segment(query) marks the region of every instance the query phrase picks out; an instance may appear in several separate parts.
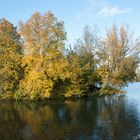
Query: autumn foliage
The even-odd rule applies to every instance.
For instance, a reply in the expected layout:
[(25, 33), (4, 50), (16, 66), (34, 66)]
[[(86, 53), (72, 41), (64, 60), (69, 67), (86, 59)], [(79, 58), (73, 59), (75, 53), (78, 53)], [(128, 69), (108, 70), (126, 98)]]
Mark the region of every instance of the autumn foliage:
[(85, 27), (82, 37), (76, 41), (74, 45), (69, 47), (65, 45), (66, 37), (66, 33), (64, 27), (64, 22), (58, 20), (50, 11), (43, 15), (38, 12), (33, 14), (26, 23), (20, 22), (19, 24), (18, 31), (10, 22), (5, 19), (0, 20), (0, 99), (29, 100), (33, 100), (53, 98), (60, 98), (77, 97), (110, 94), (121, 93), (124, 86), (136, 80), (136, 72), (139, 62), (139, 50), (137, 45), (132, 39), (126, 26), (118, 28), (115, 25), (107, 31), (107, 35), (104, 37), (98, 37), (96, 27), (93, 31), (89, 27)]

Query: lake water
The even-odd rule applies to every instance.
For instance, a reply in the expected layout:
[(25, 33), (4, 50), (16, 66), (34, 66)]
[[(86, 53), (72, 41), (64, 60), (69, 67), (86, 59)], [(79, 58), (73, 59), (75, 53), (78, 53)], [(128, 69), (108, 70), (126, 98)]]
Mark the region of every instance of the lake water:
[(134, 84), (130, 84), (126, 89), (128, 93), (125, 95), (121, 95), (107, 97), (103, 97), (92, 99), (69, 100), (63, 101), (50, 101), (46, 103), (28, 103), (26, 102), (22, 103), (0, 102), (0, 140), (139, 140), (140, 138), (140, 83), (136, 83)]

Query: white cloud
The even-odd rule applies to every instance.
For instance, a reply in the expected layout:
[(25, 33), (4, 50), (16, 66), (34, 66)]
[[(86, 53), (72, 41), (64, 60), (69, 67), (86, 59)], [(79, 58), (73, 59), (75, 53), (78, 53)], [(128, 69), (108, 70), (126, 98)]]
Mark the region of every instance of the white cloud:
[(79, 23), (80, 20), (84, 20), (85, 18), (88, 19), (92, 19), (98, 17), (110, 17), (116, 15), (125, 14), (130, 12), (133, 10), (130, 8), (125, 8), (123, 9), (117, 6), (113, 6), (110, 2), (109, 4), (109, 1), (103, 0), (86, 0), (87, 4), (87, 6), (86, 4), (82, 11), (76, 13), (76, 19)]
[(118, 7), (108, 7), (108, 6), (104, 8), (97, 13), (97, 16), (101, 16), (105, 17), (112, 16), (120, 14), (124, 14), (128, 13), (133, 9), (129, 8), (121, 9)]
[(87, 4), (84, 9), (84, 10), (76, 14), (76, 20), (79, 21), (83, 19), (85, 19), (85, 17), (89, 18), (93, 18), (97, 16), (96, 15), (98, 9), (106, 6), (107, 4), (105, 0), (86, 0)]

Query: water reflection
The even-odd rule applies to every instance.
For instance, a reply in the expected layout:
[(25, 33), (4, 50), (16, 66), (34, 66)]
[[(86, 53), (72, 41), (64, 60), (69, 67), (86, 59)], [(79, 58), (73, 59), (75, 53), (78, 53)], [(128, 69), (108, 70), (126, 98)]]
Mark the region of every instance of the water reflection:
[(45, 104), (25, 103), (18, 103), (0, 102), (0, 139), (5, 140), (64, 140), (62, 139), (71, 140), (115, 140), (131, 140), (140, 133), (140, 118), (138, 113), (137, 106), (132, 102), (130, 102), (126, 96), (112, 96), (108, 97), (104, 97), (95, 99), (74, 100), (60, 101), (50, 101)]

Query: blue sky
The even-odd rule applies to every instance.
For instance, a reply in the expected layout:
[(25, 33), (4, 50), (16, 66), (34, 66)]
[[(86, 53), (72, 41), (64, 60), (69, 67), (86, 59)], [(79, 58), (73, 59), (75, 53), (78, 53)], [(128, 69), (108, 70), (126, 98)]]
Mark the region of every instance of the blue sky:
[(139, 20), (140, 14), (140, 7), (139, 9), (140, 4), (140, 0), (35, 0), (0, 0), (0, 18), (4, 17), (14, 24), (15, 26), (17, 25), (19, 20), (21, 20), (26, 21), (34, 12), (38, 11), (42, 13), (42, 14), (50, 10), (61, 20), (64, 20), (65, 24), (65, 28), (67, 32), (68, 36), (68, 40), (72, 43), (75, 39), (79, 38), (81, 35), (82, 30), (85, 25), (93, 26), (96, 24), (102, 33), (105, 32), (105, 28), (111, 26), (114, 22), (118, 25), (124, 24), (128, 24), (134, 32), (135, 36), (139, 36), (140, 34), (140, 18)]

